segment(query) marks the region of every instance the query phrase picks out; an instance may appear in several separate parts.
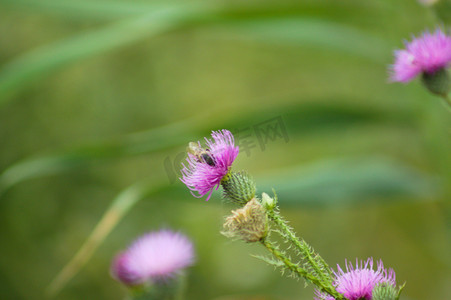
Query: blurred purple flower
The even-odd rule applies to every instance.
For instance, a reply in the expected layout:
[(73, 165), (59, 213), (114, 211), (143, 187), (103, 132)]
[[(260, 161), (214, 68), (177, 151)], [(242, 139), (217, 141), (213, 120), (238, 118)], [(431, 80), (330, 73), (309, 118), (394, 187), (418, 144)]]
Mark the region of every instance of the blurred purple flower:
[(138, 285), (150, 281), (154, 281), (163, 280), (175, 276), (178, 272), (194, 263), (194, 252), (193, 245), (189, 239), (183, 234), (166, 230), (159, 230), (161, 231), (147, 233), (136, 240), (131, 244), (127, 250), (117, 255), (112, 264), (111, 271), (113, 277), (127, 285)]
[(439, 27), (434, 33), (426, 32), (420, 37), (415, 38), (415, 36), (411, 42), (405, 42), (405, 50), (395, 50), (395, 63), (390, 66), (391, 72), (390, 77), (391, 81), (403, 82), (407, 82), (411, 80), (416, 76), (421, 73), (433, 74), (439, 70), (447, 67), (451, 61), (451, 37), (445, 34)]
[(227, 130), (212, 132), (213, 141), (205, 137), (207, 149), (202, 149), (198, 141), (198, 148), (204, 150), (203, 155), (207, 155), (207, 160), (200, 156), (189, 152), (187, 157), (188, 167), (183, 164), (181, 181), (192, 191), (193, 196), (200, 198), (208, 194), (206, 201), (209, 200), (214, 188), (218, 189), (222, 179), (226, 176), (233, 162), (236, 158), (239, 152), (239, 147), (234, 145), (234, 138), (231, 132)]
[[(342, 270), (338, 264), (338, 272), (334, 272), (335, 276), (334, 285), (339, 293), (345, 296), (349, 300), (372, 300), (372, 293), (375, 286), (380, 283), (386, 283), (396, 286), (395, 277), (395, 272), (391, 269), (385, 269), (381, 260), (378, 263), (377, 270), (373, 270), (373, 259), (369, 258), (364, 264), (360, 261), (360, 267), (357, 259), (355, 269), (351, 263), (346, 263), (346, 271)], [(316, 300), (334, 300), (334, 298), (317, 290), (316, 291)]]

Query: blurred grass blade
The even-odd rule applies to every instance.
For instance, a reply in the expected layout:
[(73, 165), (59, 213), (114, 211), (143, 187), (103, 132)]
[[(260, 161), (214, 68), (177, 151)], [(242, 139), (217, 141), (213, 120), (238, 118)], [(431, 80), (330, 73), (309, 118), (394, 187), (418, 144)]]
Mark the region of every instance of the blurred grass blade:
[(245, 11), (249, 20), (245, 20), (233, 9), (228, 9), (205, 5), (200, 6), (176, 5), (157, 6), (151, 12), (126, 20), (122, 20), (100, 29), (91, 31), (77, 36), (36, 49), (19, 57), (3, 66), (0, 72), (0, 105), (4, 104), (20, 90), (30, 84), (36, 79), (44, 77), (58, 69), (85, 58), (124, 46), (141, 39), (150, 37), (190, 23), (197, 23), (197, 25), (209, 25), (216, 24), (225, 25), (229, 28), (237, 30), (247, 38), (251, 36), (266, 42), (289, 43), (300, 45), (313, 45), (317, 47), (327, 47), (354, 55), (358, 55), (379, 62), (384, 62), (384, 54), (389, 52), (383, 41), (351, 27), (319, 19), (300, 17), (260, 16), (258, 11)]
[(262, 191), (270, 191), (275, 188), (282, 204), (321, 206), (351, 204), (362, 204), (371, 201), (382, 201), (386, 199), (399, 199), (408, 198), (412, 200), (436, 198), (441, 191), (438, 181), (427, 175), (385, 158), (375, 157), (370, 158), (331, 160), (324, 161), (308, 166), (301, 166), (279, 172), (257, 180), (258, 185)]
[[(398, 11), (391, 6), (381, 3), (375, 5), (368, 2), (362, 3), (354, 3), (332, 2), (325, 5), (321, 3), (294, 2), (281, 5), (269, 2), (241, 2), (229, 2), (224, 6), (226, 14), (223, 16), (228, 20), (235, 18), (240, 19), (246, 19), (275, 17), (294, 16), (304, 17), (307, 15), (325, 18), (330, 18), (333, 14), (343, 20), (347, 20), (347, 16), (355, 16), (357, 13), (363, 19), (373, 17), (375, 11), (383, 13), (391, 10)], [(106, 0), (91, 1), (85, 0), (74, 1), (68, 0), (0, 0), (0, 5), (15, 10), (24, 10), (33, 13), (48, 13), (71, 17), (82, 20), (89, 18), (96, 20), (130, 17), (147, 13), (164, 3), (163, 1), (147, 2), (143, 2), (119, 0), (110, 1)], [(198, 2), (198, 5), (210, 5), (209, 4)]]
[(111, 50), (131, 43), (143, 38), (150, 37), (174, 28), (185, 22), (190, 20), (208, 8), (208, 6), (204, 6), (200, 8), (196, 6), (178, 5), (166, 5), (147, 14), (130, 20), (120, 21), (113, 24), (102, 29), (92, 31), (69, 38), (61, 42), (54, 43), (40, 48), (23, 55), (15, 60), (3, 66), (0, 72), (0, 106), (4, 103), (19, 90), (36, 79), (40, 78), (57, 69), (84, 58)]
[(287, 44), (306, 47), (312, 46), (321, 48), (330, 51), (336, 51), (364, 58), (377, 63), (387, 63), (389, 55), (391, 55), (390, 46), (382, 39), (360, 29), (330, 21), (316, 18), (292, 18), (287, 17), (282, 19), (275, 18), (262, 20), (247, 20), (237, 21), (227, 26), (232, 30), (235, 29), (236, 33), (244, 38), (252, 38), (266, 43)]
[(0, 174), (0, 196), (10, 188), (16, 184), (25, 180), (44, 176), (57, 174), (74, 168), (83, 166), (97, 160), (109, 159), (115, 157), (135, 155), (155, 152), (185, 143), (186, 141), (197, 139), (191, 134), (199, 126), (199, 122), (204, 116), (203, 114), (192, 118), (143, 132), (130, 134), (119, 140), (81, 147), (77, 149), (51, 155), (27, 159), (11, 166)]
[(86, 263), (91, 257), (96, 250), (124, 216), (138, 201), (158, 191), (165, 186), (161, 183), (150, 183), (148, 180), (143, 182), (137, 183), (122, 191), (112, 202), (110, 206), (106, 211), (92, 232), (75, 255), (54, 279), (48, 287), (47, 291), (50, 296), (55, 296), (67, 283)]
[(90, 18), (98, 20), (129, 17), (148, 13), (161, 7), (161, 4), (149, 3), (141, 3), (125, 1), (93, 1), (79, 0), (77, 1), (65, 0), (1, 0), (0, 4), (8, 8), (20, 9), (32, 12), (47, 13), (54, 13), (76, 18)]

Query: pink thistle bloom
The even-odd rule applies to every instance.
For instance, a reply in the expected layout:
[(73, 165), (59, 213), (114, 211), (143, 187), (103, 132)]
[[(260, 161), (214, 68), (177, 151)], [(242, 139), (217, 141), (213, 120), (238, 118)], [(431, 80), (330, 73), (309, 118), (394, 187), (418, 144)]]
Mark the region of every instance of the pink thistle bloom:
[(391, 72), (390, 77), (391, 81), (400, 82), (404, 82), (405, 83), (412, 80), (416, 76), (421, 73), (432, 74), (448, 66), (451, 61), (451, 38), (438, 28), (434, 33), (425, 32), (421, 37), (414, 38), (411, 42), (405, 42), (405, 49), (395, 51), (395, 63), (390, 66)]
[(189, 153), (187, 158), (188, 166), (183, 165), (181, 181), (192, 191), (193, 196), (200, 198), (208, 194), (206, 201), (208, 201), (215, 187), (218, 189), (222, 179), (227, 175), (232, 164), (236, 158), (239, 152), (239, 147), (234, 145), (234, 138), (231, 132), (226, 129), (221, 131), (213, 131), (211, 135), (213, 140), (205, 138), (207, 149), (202, 149), (199, 141), (197, 144), (191, 143), (195, 145), (194, 153)]
[(116, 256), (112, 263), (111, 270), (112, 276), (123, 283), (130, 286), (142, 284), (149, 281), (156, 281), (168, 279), (176, 275), (183, 269), (194, 263), (194, 252), (193, 245), (189, 239), (183, 234), (166, 230), (159, 230), (161, 231), (147, 233), (136, 240), (130, 245), (128, 249)]
[[(355, 269), (351, 263), (346, 263), (346, 271), (343, 271), (338, 264), (337, 266), (338, 272), (334, 272), (335, 276), (334, 286), (336, 287), (337, 292), (343, 295), (349, 300), (371, 300), (374, 287), (378, 284), (383, 283), (387, 283), (393, 286), (396, 286), (395, 277), (395, 272), (391, 269), (385, 269), (381, 260), (377, 263), (377, 270), (373, 270), (373, 259), (369, 258), (365, 263), (360, 262), (360, 267), (357, 259)], [(316, 300), (334, 300), (334, 298), (317, 290), (316, 291)]]

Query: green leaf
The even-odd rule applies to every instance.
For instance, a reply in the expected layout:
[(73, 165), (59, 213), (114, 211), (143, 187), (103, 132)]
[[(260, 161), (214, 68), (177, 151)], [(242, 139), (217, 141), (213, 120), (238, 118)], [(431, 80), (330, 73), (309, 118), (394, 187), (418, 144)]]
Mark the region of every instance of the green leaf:
[(238, 8), (221, 8), (209, 5), (198, 6), (178, 5), (158, 5), (151, 11), (127, 20), (121, 20), (110, 25), (41, 47), (24, 54), (4, 65), (0, 71), (0, 106), (12, 98), (16, 93), (31, 83), (73, 63), (92, 56), (119, 48), (145, 38), (152, 37), (165, 32), (191, 24), (208, 28), (215, 24), (226, 25), (228, 30), (235, 31), (244, 37), (275, 43), (285, 43), (300, 46), (306, 45), (334, 50), (370, 59), (377, 62), (385, 62), (385, 54), (388, 48), (383, 41), (357, 29), (334, 22), (319, 19), (302, 17), (292, 17), (290, 12), (283, 12), (282, 16), (266, 15), (258, 10), (244, 10), (244, 16), (247, 20), (237, 16)]
[(29, 179), (61, 173), (75, 168), (84, 166), (95, 161), (110, 159), (117, 157), (135, 155), (160, 151), (177, 145), (184, 144), (186, 141), (198, 139), (191, 132), (196, 130), (204, 116), (203, 114), (196, 117), (145, 131), (124, 136), (123, 138), (113, 141), (84, 146), (76, 149), (39, 157), (26, 159), (11, 166), (0, 174), (0, 195), (16, 184)]
[(432, 199), (441, 192), (438, 180), (419, 171), (385, 158), (377, 157), (365, 157), (322, 161), (311, 165), (299, 166), (289, 169), (276, 172), (256, 180), (259, 191), (269, 191), (274, 187), (277, 191), (279, 200), (281, 204), (321, 206), (325, 205), (360, 204), (370, 201), (385, 201), (389, 199), (407, 197), (411, 199)]
[(205, 8), (201, 8), (193, 6), (179, 5), (167, 5), (161, 7), (141, 16), (127, 20), (119, 21), (101, 29), (90, 31), (65, 40), (41, 47), (19, 57), (3, 66), (0, 72), (0, 105), (4, 104), (7, 100), (26, 85), (31, 83), (35, 80), (49, 74), (58, 69), (85, 58), (121, 47), (141, 39), (151, 37), (174, 28), (200, 14)]
[(311, 47), (318, 48), (329, 51), (343, 53), (360, 57), (378, 63), (384, 64), (388, 61), (388, 57), (391, 53), (390, 47), (384, 40), (366, 32), (350, 26), (327, 20), (317, 18), (295, 17), (287, 17), (283, 18), (270, 18), (262, 20), (251, 19), (232, 22), (227, 24), (228, 29), (234, 31), (238, 35), (247, 39), (255, 39), (259, 41), (267, 43), (284, 44), (302, 47)]
[(88, 18), (98, 20), (104, 20), (114, 19), (146, 14), (162, 6), (161, 4), (151, 3), (133, 3), (126, 1), (85, 1), (81, 0), (77, 1), (59, 0), (1, 0), (0, 4), (7, 8), (24, 10), (36, 13), (51, 13), (79, 19), (84, 19)]

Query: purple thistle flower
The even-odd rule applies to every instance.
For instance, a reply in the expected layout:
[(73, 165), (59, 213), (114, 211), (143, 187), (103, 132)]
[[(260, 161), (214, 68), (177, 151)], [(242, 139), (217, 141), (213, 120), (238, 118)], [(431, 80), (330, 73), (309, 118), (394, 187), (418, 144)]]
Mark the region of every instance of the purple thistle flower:
[(415, 36), (411, 42), (405, 42), (405, 49), (395, 51), (395, 63), (390, 66), (391, 72), (390, 77), (391, 81), (403, 82), (405, 83), (411, 80), (420, 73), (432, 74), (448, 66), (451, 61), (451, 37), (447, 35), (439, 28), (434, 33), (424, 32), (422, 36), (415, 38)]
[(189, 147), (196, 147), (190, 151), (194, 153), (189, 153), (187, 158), (188, 166), (183, 165), (181, 181), (192, 191), (193, 196), (200, 198), (207, 194), (207, 201), (209, 200), (214, 188), (218, 189), (222, 179), (227, 175), (232, 164), (239, 152), (239, 147), (234, 145), (234, 138), (231, 132), (227, 130), (212, 132), (213, 141), (205, 137), (207, 149), (202, 149), (200, 142)]
[[(396, 286), (395, 277), (395, 272), (391, 269), (385, 269), (381, 260), (377, 263), (377, 270), (373, 270), (373, 259), (369, 258), (365, 263), (361, 261), (359, 267), (359, 263), (356, 259), (356, 264), (355, 269), (351, 263), (346, 263), (346, 271), (343, 271), (338, 264), (337, 266), (338, 272), (334, 272), (335, 276), (334, 285), (339, 293), (345, 296), (349, 300), (372, 300), (372, 293), (375, 286), (380, 283), (386, 283)], [(317, 290), (316, 291), (316, 300), (334, 300), (334, 298)]]
[(161, 231), (147, 233), (136, 240), (130, 245), (128, 249), (116, 256), (112, 263), (111, 270), (112, 276), (123, 283), (130, 286), (142, 284), (148, 281), (155, 281), (168, 279), (174, 276), (183, 269), (194, 263), (194, 252), (193, 245), (189, 239), (183, 234), (166, 230), (159, 230)]

